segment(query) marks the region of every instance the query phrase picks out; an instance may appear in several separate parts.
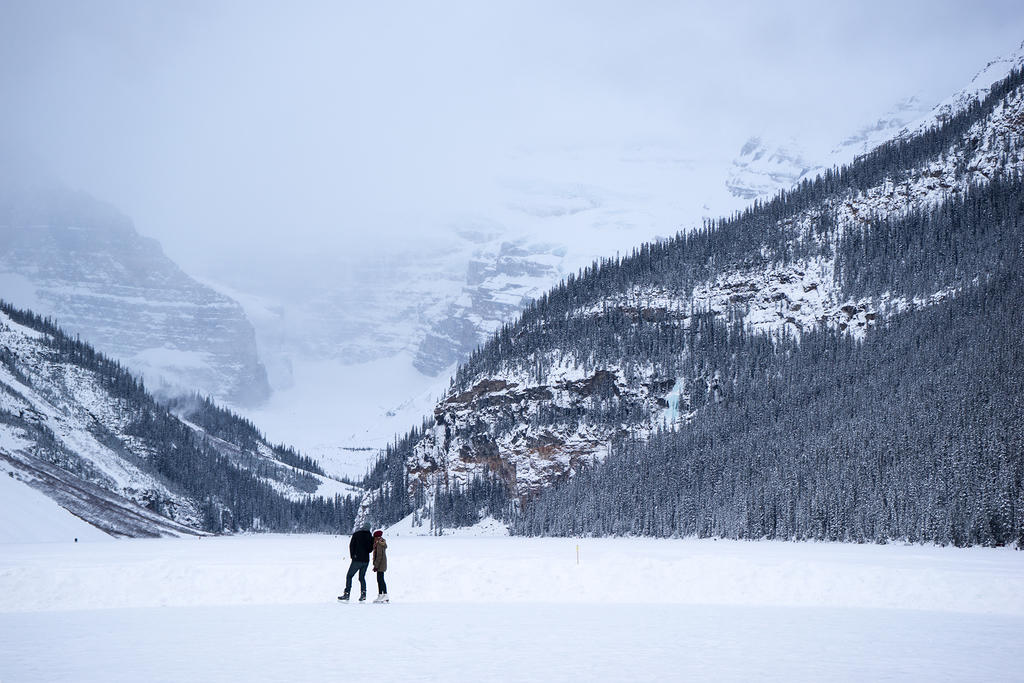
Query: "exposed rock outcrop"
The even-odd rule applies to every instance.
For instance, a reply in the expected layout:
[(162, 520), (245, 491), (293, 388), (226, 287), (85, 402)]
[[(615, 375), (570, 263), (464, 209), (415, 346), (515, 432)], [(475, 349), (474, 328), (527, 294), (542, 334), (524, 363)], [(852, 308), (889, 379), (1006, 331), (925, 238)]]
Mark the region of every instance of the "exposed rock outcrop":
[(416, 446), (414, 458), (408, 465), (411, 485), (428, 488), (436, 483), (464, 485), (476, 476), (497, 475), (507, 480), (518, 495), (529, 495), (557, 480), (571, 475), (605, 454), (611, 440), (629, 434), (631, 430), (649, 430), (656, 427), (655, 418), (642, 425), (624, 424), (617, 427), (582, 424), (577, 420), (584, 408), (601, 404), (627, 412), (637, 410), (654, 417), (665, 404), (663, 396), (673, 385), (673, 380), (655, 380), (637, 384), (626, 381), (618, 371), (601, 369), (588, 372), (577, 368), (562, 367), (551, 371), (542, 383), (525, 378), (482, 379), (467, 390), (448, 397), (437, 405), (434, 415), (435, 425)]

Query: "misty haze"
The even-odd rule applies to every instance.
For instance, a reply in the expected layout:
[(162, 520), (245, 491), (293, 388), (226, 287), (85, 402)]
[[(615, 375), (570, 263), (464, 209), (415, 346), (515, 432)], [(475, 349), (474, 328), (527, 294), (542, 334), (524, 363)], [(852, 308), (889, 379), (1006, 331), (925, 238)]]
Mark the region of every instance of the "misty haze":
[[(1024, 628), (1024, 499), (1023, 317), (1024, 13), (1016, 2), (614, 2), (428, 3), (1, 0), (0, 19), (0, 550), (0, 680), (111, 680), (105, 661), (125, 660), (124, 677), (174, 680), (373, 675), (511, 680), (627, 677), (645, 639), (655, 675), (712, 678), (1013, 678), (1013, 648)], [(133, 612), (159, 606), (180, 608), (163, 626), (145, 632), (150, 649), (194, 648), (215, 636), (190, 627), (207, 616), (233, 624), (224, 647), (242, 652), (264, 627), (300, 621), (292, 649), (354, 643), (315, 663), (266, 654), (219, 669), (212, 652), (171, 666), (166, 655), (135, 655), (91, 630), (131, 634)], [(400, 621), (328, 614), (345, 581), (347, 536), (365, 525), (384, 532)], [(437, 621), (436, 652), (465, 660), (465, 671), (416, 659), (417, 637)], [(393, 645), (383, 672), (351, 661), (348, 652)], [(544, 623), (572, 642), (564, 669), (544, 647)], [(497, 604), (509, 626), (459, 635)], [(63, 654), (48, 666), (43, 634), (54, 634)], [(887, 609), (890, 648), (871, 645)], [(815, 653), (764, 662), (811, 642)], [(503, 653), (487, 643), (506, 636), (519, 644)], [(694, 645), (702, 634), (738, 650)], [(112, 573), (124, 589), (116, 593), (97, 578)], [(616, 643), (607, 618), (632, 633)], [(679, 663), (676, 644), (701, 653)], [(611, 616), (587, 611), (610, 600)], [(266, 557), (293, 557), (287, 571)]]

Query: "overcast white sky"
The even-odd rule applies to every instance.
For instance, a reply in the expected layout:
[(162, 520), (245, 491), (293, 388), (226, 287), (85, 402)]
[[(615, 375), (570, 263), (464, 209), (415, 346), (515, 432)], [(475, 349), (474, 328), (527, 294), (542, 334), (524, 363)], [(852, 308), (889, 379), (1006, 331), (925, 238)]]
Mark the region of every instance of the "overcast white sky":
[(1024, 37), (1024, 5), (1019, 2), (677, 2), (284, 2), (5, 0), (0, 4), (0, 121), (6, 147), (24, 150), (70, 184), (112, 202), (133, 217), (140, 232), (158, 237), (172, 256), (189, 267), (241, 243), (258, 250), (316, 249), (355, 241), (376, 246), (431, 225), (429, 218), (480, 201), (493, 178), (507, 173), (510, 156), (522, 150), (546, 150), (532, 170), (519, 154), (516, 174), (542, 174), (554, 150), (575, 146), (667, 145), (693, 156), (731, 157), (751, 134), (798, 138), (809, 150), (825, 149), (908, 94), (939, 99), (961, 87), (990, 59), (1016, 48)]

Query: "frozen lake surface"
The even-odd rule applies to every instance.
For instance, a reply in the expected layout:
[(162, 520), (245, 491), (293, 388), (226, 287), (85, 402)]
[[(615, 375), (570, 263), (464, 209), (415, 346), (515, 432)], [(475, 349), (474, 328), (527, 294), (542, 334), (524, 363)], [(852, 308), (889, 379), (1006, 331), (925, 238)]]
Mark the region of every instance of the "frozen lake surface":
[(389, 547), (391, 605), (337, 604), (347, 560), (347, 536), (243, 536), (239, 537), (0, 545), (0, 680), (336, 680), (353, 676), (397, 680), (633, 680), (644, 677), (801, 680), (1024, 680), (1020, 659), (1024, 637), (1024, 552), (999, 549), (696, 540), (606, 539), (545, 539), (391, 536)]

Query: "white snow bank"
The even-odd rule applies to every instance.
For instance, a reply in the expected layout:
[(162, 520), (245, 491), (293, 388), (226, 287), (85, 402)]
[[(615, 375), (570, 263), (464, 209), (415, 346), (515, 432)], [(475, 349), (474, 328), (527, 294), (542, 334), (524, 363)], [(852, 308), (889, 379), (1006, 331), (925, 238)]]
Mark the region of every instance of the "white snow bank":
[(0, 464), (0, 544), (39, 542), (72, 542), (77, 537), (80, 541), (113, 540), (110, 536), (70, 513), (50, 498), (17, 479), (9, 476), (9, 471)]
[[(473, 526), (448, 529), (442, 529), (442, 536), (482, 537), (509, 537), (508, 527), (500, 521), (488, 516), (482, 519)], [(420, 520), (420, 524), (416, 524), (414, 512), (393, 525), (387, 528), (387, 537), (400, 536), (431, 536), (436, 535), (431, 531), (429, 520)]]

